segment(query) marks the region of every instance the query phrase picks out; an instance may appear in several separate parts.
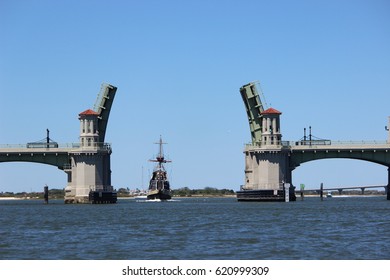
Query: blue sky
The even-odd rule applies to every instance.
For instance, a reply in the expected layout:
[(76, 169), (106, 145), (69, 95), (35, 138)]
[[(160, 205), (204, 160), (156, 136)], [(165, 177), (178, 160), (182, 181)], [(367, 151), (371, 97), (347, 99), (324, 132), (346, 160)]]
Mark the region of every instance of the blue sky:
[[(238, 190), (244, 179), (243, 145), (250, 141), (249, 128), (239, 90), (242, 85), (259, 79), (268, 104), (282, 112), (281, 125), (283, 140), (297, 140), (303, 136), (303, 128), (311, 126), (315, 136), (335, 140), (387, 140), (387, 133), (384, 129), (389, 115), (390, 85), (390, 2), (385, 0), (357, 1), (252, 1), (248, 0), (232, 1), (17, 1), (0, 0), (0, 105), (0, 143), (24, 143), (44, 139), (47, 127), (51, 132), (51, 138), (60, 143), (78, 142), (79, 126), (78, 113), (93, 107), (102, 82), (108, 82), (118, 87), (107, 130), (106, 141), (112, 143), (112, 182), (115, 188), (145, 186), (153, 165), (147, 161), (158, 152), (155, 143), (161, 134), (166, 143), (165, 152), (173, 162), (168, 165), (173, 188), (185, 187), (196, 188), (212, 187)], [(383, 185), (387, 183), (387, 169), (383, 166), (353, 160), (322, 160), (304, 164), (293, 172), (293, 184), (305, 183), (307, 187), (318, 187), (322, 181), (326, 186)], [(0, 191), (41, 191), (46, 183), (51, 188), (63, 188), (66, 184), (65, 173), (52, 166), (29, 163), (0, 163)]]

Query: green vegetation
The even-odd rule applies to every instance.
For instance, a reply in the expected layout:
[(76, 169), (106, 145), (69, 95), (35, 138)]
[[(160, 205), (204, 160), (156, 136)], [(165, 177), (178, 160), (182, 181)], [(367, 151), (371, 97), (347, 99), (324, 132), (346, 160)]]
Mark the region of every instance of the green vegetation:
[[(0, 192), (0, 197), (6, 197), (25, 198), (44, 199), (44, 193), (43, 191), (41, 192), (20, 192), (16, 193), (10, 192)], [(64, 197), (64, 189), (49, 189), (49, 199), (63, 199)]]
[[(233, 190), (225, 189), (219, 189), (215, 188), (207, 187), (203, 189), (191, 189), (187, 187), (172, 190), (173, 196), (181, 197), (204, 196), (218, 196), (235, 195), (235, 192)], [(40, 199), (44, 199), (44, 191), (40, 192), (20, 192), (16, 193), (12, 192), (0, 192), (0, 197), (8, 197), (23, 198)], [(63, 189), (49, 189), (49, 199), (63, 199), (65, 194)], [(127, 197), (131, 196), (128, 188), (119, 188), (117, 191), (118, 197)]]
[(129, 193), (129, 189), (127, 188), (119, 188), (117, 191), (117, 196), (120, 197), (125, 197), (130, 196)]
[(235, 195), (235, 193), (233, 190), (223, 189), (219, 189), (208, 187), (207, 187), (203, 189), (191, 189), (187, 187), (183, 187), (185, 188), (176, 189), (172, 190), (173, 197), (174, 196), (186, 197), (197, 196), (220, 196), (231, 195)]
[[(233, 190), (223, 189), (219, 189), (208, 187), (207, 187), (203, 189), (191, 189), (187, 187), (183, 187), (185, 188), (173, 189), (172, 191), (172, 195), (175, 196), (183, 197), (200, 196), (218, 196), (235, 195), (235, 192)], [(118, 197), (131, 197), (137, 194), (137, 193), (131, 192), (130, 192), (129, 188), (118, 188), (117, 193)], [(139, 193), (141, 191), (137, 189)]]

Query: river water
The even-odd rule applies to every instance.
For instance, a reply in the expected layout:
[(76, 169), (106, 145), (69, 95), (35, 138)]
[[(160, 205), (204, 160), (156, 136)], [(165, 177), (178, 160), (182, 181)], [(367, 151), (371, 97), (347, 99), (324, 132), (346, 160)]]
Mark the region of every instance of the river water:
[(296, 202), (282, 203), (278, 202), (258, 203), (237, 202), (235, 198), (179, 198), (166, 202), (143, 202), (132, 199), (120, 199), (117, 204), (101, 205), (80, 204), (76, 205), (64, 204), (62, 200), (52, 200), (46, 205), (40, 200), (0, 200), (0, 259), (5, 260), (15, 259), (19, 260), (86, 259), (90, 260), (175, 259), (181, 260), (230, 259), (272, 259), (276, 260), (305, 259), (353, 260), (360, 259), (390, 259), (390, 203), (384, 195), (376, 197), (338, 197), (328, 198), (322, 201), (317, 197), (308, 197), (301, 201), (299, 197)]

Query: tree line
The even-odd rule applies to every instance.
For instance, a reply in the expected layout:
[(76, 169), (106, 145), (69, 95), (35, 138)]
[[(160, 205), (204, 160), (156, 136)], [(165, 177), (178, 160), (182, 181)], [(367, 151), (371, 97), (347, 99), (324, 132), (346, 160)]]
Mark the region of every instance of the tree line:
[[(175, 196), (187, 197), (196, 196), (218, 196), (231, 195), (235, 195), (235, 192), (233, 190), (224, 188), (225, 189), (219, 189), (210, 187), (206, 187), (203, 189), (191, 189), (188, 187), (181, 188), (172, 190), (172, 195)], [(18, 193), (10, 192), (0, 192), (0, 197), (12, 197), (23, 198), (27, 197), (34, 198), (43, 199), (44, 193), (42, 192), (16, 192)], [(65, 193), (63, 189), (49, 189), (49, 199), (60, 199), (64, 198)], [(129, 193), (128, 189), (120, 188), (117, 192), (119, 196), (129, 196)]]
[[(0, 192), (0, 197), (9, 197), (24, 198), (28, 197), (32, 198), (43, 199), (44, 197), (44, 193), (43, 191), (41, 192), (16, 192), (18, 193), (10, 192)], [(49, 189), (49, 198), (54, 199), (63, 199), (65, 194), (64, 189)]]
[[(176, 189), (172, 189), (172, 195), (175, 196), (187, 197), (196, 196), (218, 196), (231, 195), (235, 195), (235, 193), (233, 190), (224, 188), (225, 189), (219, 189), (210, 187), (206, 187), (203, 189), (191, 189), (188, 187), (183, 187)], [(121, 197), (131, 196), (133, 195), (129, 190), (128, 188), (119, 188), (117, 192), (118, 196), (119, 197), (123, 196)]]
[(219, 196), (230, 195), (234, 195), (235, 193), (233, 190), (229, 189), (220, 189), (209, 187), (207, 187), (203, 189), (191, 189), (187, 187), (186, 187), (181, 188), (172, 190), (173, 197), (174, 196), (184, 196), (188, 197), (193, 196)]

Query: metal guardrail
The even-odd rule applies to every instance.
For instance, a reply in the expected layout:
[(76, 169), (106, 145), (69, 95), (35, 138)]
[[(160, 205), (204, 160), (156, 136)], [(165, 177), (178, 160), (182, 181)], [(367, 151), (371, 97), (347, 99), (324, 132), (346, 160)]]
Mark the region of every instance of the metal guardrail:
[(51, 145), (46, 145), (48, 144), (43, 142), (38, 145), (35, 142), (35, 145), (28, 145), (31, 143), (21, 144), (0, 144), (0, 150), (3, 149), (7, 149), (20, 150), (27, 151), (42, 150), (42, 149), (54, 151), (64, 149), (93, 149), (110, 150), (111, 148), (111, 144), (109, 143), (94, 143), (94, 144), (90, 146), (86, 146), (82, 147), (80, 143), (59, 143), (55, 146)]
[(252, 148), (261, 147), (269, 147), (271, 146), (280, 148), (283, 147), (287, 148), (301, 146), (329, 146), (349, 146), (347, 147), (356, 146), (376, 146), (374, 145), (389, 146), (390, 148), (390, 143), (386, 141), (369, 140), (355, 141), (342, 141), (320, 140), (313, 140), (311, 141), (307, 140), (303, 141), (275, 141), (271, 143), (258, 142), (254, 144), (250, 143), (245, 144), (246, 147), (254, 147)]
[(390, 145), (387, 141), (367, 140), (356, 141), (350, 140), (352, 141), (339, 141), (323, 140), (309, 141), (305, 140), (307, 141), (298, 141), (294, 142), (290, 141), (289, 140), (290, 146), (298, 146), (302, 145), (306, 146), (315, 145), (330, 145), (339, 146), (337, 145), (344, 146), (342, 145), (348, 146), (375, 145)]

